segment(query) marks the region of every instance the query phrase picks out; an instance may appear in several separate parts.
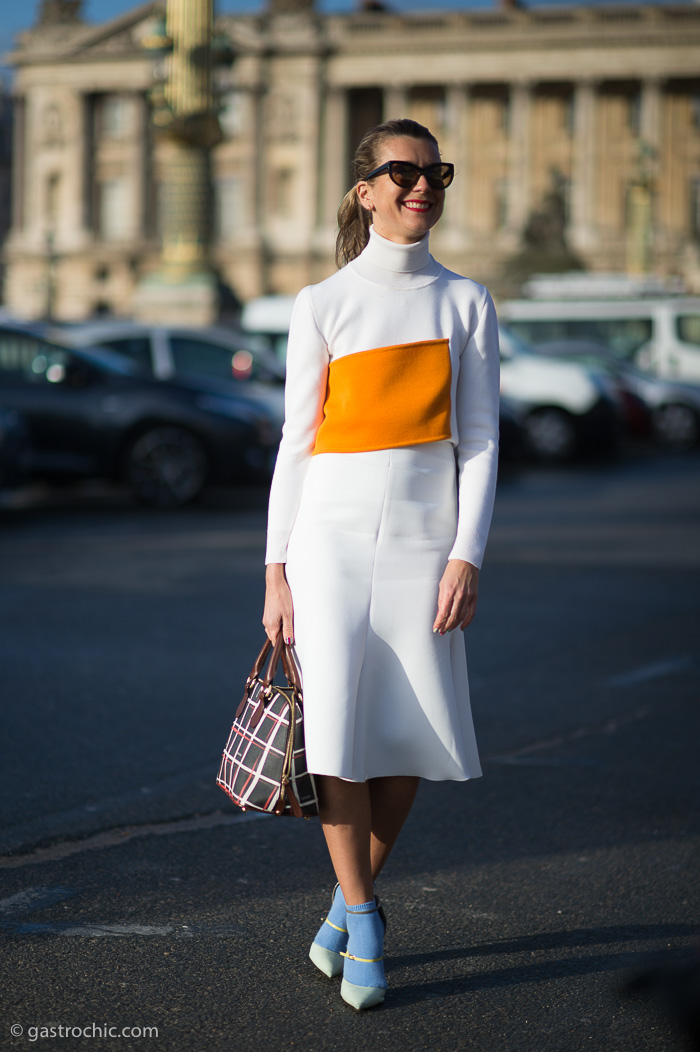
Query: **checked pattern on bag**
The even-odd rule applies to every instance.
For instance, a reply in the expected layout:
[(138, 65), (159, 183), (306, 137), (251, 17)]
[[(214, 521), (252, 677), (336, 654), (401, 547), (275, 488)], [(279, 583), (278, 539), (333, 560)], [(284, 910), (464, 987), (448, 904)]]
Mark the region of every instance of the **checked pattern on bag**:
[[(240, 808), (279, 814), (298, 814), (309, 817), (318, 813), (316, 789), (313, 775), (307, 772), (303, 742), (303, 713), (299, 697), (293, 689), (274, 686), (265, 691), (261, 682), (257, 679), (250, 686), (247, 700), (242, 712), (235, 719), (224, 749), (217, 783)], [(265, 706), (261, 717), (259, 712), (261, 702)]]

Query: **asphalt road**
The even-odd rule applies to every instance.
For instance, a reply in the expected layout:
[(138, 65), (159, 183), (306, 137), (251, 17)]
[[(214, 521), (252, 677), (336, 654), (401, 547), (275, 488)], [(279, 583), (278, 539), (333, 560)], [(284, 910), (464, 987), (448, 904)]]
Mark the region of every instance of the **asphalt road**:
[(317, 823), (241, 816), (212, 783), (241, 683), (261, 642), (264, 492), (214, 492), (201, 506), (170, 516), (137, 509), (124, 494), (84, 491), (7, 501), (0, 511), (0, 687), (3, 697), (3, 761), (0, 767), (0, 1049), (113, 1049), (117, 1034), (145, 1049), (201, 1052), (467, 1050), (475, 1052), (669, 1052), (690, 1047), (653, 998), (624, 996), (629, 978), (655, 966), (672, 997), (683, 993), (670, 971), (700, 959), (700, 689), (700, 458), (641, 455), (613, 465), (510, 474), (501, 480), (476, 621), (466, 633), (474, 711), (485, 776), (470, 784), (425, 784), (379, 889), (388, 915), (387, 970), (390, 992), (383, 1007), (358, 1015), (340, 1001), (337, 984), (316, 974), (305, 953), (327, 905), (333, 880)]

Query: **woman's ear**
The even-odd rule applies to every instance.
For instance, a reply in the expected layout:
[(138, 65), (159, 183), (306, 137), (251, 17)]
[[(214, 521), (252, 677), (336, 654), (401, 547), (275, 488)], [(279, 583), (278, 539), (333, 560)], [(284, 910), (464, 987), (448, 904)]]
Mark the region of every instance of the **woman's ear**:
[(356, 191), (358, 199), (362, 207), (368, 211), (373, 212), (374, 208), (372, 189), (371, 185), (365, 181), (360, 181), (356, 187)]

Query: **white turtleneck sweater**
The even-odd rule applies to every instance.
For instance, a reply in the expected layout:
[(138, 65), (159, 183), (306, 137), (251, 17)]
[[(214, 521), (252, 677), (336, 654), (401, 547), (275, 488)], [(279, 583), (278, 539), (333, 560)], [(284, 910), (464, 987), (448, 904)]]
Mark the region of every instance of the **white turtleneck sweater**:
[(485, 288), (444, 268), (430, 256), (428, 235), (415, 244), (403, 245), (387, 240), (370, 228), (370, 242), (360, 256), (325, 281), (301, 290), (294, 305), (289, 334), (285, 399), (285, 422), (270, 494), (266, 563), (286, 562), (286, 551), (323, 412), (330, 362), (358, 352), (424, 341), (448, 339), (451, 364), (451, 441), (457, 452), (459, 498), (456, 536), (450, 557), (481, 566), (492, 513), (497, 467), (499, 400), (499, 353), (497, 320), (492, 300)]

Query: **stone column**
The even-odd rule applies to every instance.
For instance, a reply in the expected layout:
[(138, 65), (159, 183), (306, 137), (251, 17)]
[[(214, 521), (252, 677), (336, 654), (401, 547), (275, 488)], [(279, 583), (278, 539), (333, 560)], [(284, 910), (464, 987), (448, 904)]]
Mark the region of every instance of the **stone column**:
[(408, 91), (405, 85), (392, 84), (383, 88), (383, 120), (398, 119), (405, 117), (407, 114)]
[(512, 236), (520, 237), (528, 219), (530, 204), (531, 93), (533, 88), (529, 82), (521, 81), (511, 84), (509, 122), (508, 176), (507, 227)]
[(469, 151), (468, 132), (469, 89), (466, 85), (458, 84), (447, 87), (447, 133), (446, 142), (441, 144), (443, 158), (455, 164), (455, 176), (453, 184), (446, 192), (443, 226), (443, 234), (452, 238), (463, 238), (468, 232), (468, 197), (469, 193), (468, 176)]
[(347, 95), (345, 89), (336, 87), (326, 87), (323, 105), (322, 203), (321, 226), (326, 229), (335, 227), (337, 210), (344, 195), (349, 188), (351, 179), (347, 154), (347, 134), (348, 130)]
[(85, 155), (88, 148), (88, 139), (85, 133), (84, 95), (77, 91), (65, 94), (61, 101), (61, 108), (65, 141), (60, 167), (61, 180), (65, 188), (60, 211), (56, 218), (57, 249), (65, 251), (70, 251), (83, 248), (89, 240), (89, 233), (86, 227), (85, 199), (92, 190), (88, 183), (88, 172)]
[(135, 118), (137, 130), (133, 171), (134, 186), (133, 197), (135, 215), (135, 237), (145, 239), (147, 226), (149, 153), (148, 109), (145, 96), (138, 93), (135, 97)]
[(658, 151), (660, 139), (661, 109), (661, 88), (658, 79), (647, 78), (642, 83), (641, 92), (640, 139), (654, 151)]
[(571, 192), (570, 236), (573, 248), (585, 251), (592, 246), (595, 239), (595, 215), (594, 211), (596, 172), (596, 153), (595, 130), (596, 104), (596, 86), (594, 82), (586, 80), (575, 83), (573, 105), (573, 158)]
[(24, 96), (18, 96), (13, 97), (13, 138), (12, 149), (13, 153), (12, 174), (12, 231), (15, 236), (23, 231), (25, 223), (25, 202), (24, 193), (27, 182), (26, 161), (26, 102)]

